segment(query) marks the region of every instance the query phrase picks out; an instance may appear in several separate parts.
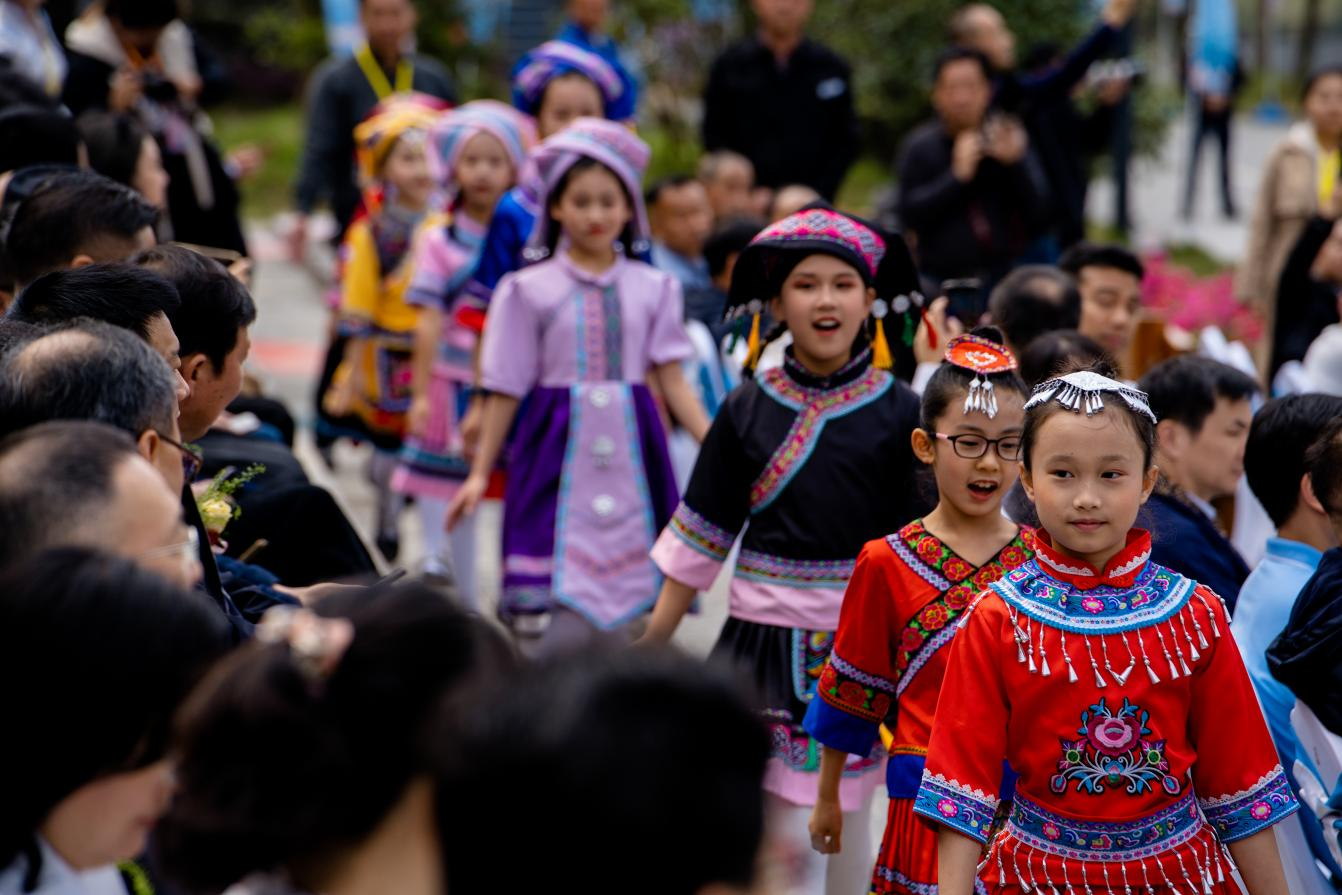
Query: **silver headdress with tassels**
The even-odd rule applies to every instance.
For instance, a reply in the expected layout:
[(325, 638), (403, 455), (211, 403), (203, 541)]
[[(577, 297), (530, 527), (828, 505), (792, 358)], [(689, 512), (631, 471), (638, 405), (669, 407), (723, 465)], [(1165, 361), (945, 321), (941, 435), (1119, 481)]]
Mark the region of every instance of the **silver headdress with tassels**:
[(1091, 371), (1079, 371), (1057, 378), (1051, 379), (1035, 387), (1032, 395), (1024, 406), (1027, 411), (1052, 400), (1072, 411), (1092, 416), (1105, 409), (1103, 397), (1105, 393), (1117, 394), (1133, 412), (1142, 413), (1154, 423), (1158, 421), (1150, 407), (1147, 394), (1135, 388)]

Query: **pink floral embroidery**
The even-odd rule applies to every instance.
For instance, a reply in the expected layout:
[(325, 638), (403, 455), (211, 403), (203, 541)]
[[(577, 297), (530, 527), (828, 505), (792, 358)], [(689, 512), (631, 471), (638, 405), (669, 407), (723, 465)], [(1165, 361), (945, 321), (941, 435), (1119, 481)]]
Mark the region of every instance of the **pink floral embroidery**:
[(1093, 614), (1098, 614), (1104, 611), (1104, 602), (1098, 598), (1092, 597), (1086, 597), (1081, 600), (1081, 605), (1084, 610)]
[(1050, 840), (1057, 841), (1061, 836), (1061, 831), (1057, 825), (1051, 821), (1043, 824), (1042, 831), (1044, 836)]
[(1260, 800), (1253, 803), (1250, 807), (1249, 811), (1251, 816), (1256, 820), (1263, 820), (1269, 817), (1272, 813), (1272, 807), (1265, 801)]
[(1113, 756), (1120, 755), (1130, 750), (1141, 735), (1141, 726), (1133, 716), (1109, 717), (1097, 714), (1091, 721), (1087, 730), (1087, 739), (1096, 749), (1104, 754)]
[(941, 814), (948, 818), (955, 818), (959, 813), (959, 808), (954, 802), (949, 799), (943, 799), (938, 802), (938, 809)]

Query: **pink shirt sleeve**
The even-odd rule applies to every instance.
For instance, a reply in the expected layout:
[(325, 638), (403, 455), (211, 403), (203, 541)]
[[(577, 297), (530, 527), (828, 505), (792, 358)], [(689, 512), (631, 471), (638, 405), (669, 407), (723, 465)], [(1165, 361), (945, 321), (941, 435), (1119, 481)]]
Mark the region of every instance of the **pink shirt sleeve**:
[(673, 277), (663, 273), (660, 278), (662, 282), (661, 292), (654, 309), (648, 336), (647, 355), (650, 364), (654, 366), (686, 360), (693, 356), (695, 352), (684, 325), (682, 289), (680, 283)]
[(541, 328), (535, 309), (518, 287), (516, 274), (509, 274), (502, 279), (495, 291), (486, 317), (481, 355), (481, 384), (485, 389), (518, 398), (524, 397), (539, 381), (541, 373)]

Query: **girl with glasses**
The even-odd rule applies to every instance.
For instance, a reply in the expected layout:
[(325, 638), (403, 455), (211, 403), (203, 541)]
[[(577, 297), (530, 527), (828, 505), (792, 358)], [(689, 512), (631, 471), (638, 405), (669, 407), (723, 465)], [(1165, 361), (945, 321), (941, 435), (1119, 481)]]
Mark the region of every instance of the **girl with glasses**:
[(907, 895), (935, 890), (937, 882), (936, 835), (932, 827), (919, 821), (913, 812), (947, 660), (949, 644), (976, 593), (1031, 558), (1034, 543), (1032, 532), (1017, 526), (1000, 513), (1001, 500), (1017, 478), (1026, 388), (999, 331), (986, 327), (949, 341), (945, 359), (924, 389), (920, 427), (910, 437), (915, 457), (932, 467), (941, 500), (929, 514), (864, 547), (846, 590), (833, 650), (806, 715), (805, 728), (824, 746), (817, 799), (810, 826), (813, 848), (827, 855), (841, 852), (844, 816), (839, 801), (840, 780), (848, 755), (869, 755), (878, 736), (890, 754), (886, 777), (890, 800), (886, 829), (869, 891)]

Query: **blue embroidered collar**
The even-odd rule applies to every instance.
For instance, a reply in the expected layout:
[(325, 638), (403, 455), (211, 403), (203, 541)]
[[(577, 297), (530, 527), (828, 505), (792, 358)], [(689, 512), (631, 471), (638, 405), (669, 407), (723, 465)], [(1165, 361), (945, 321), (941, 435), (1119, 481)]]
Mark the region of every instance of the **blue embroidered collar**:
[(1195, 590), (1195, 582), (1150, 561), (1151, 539), (1147, 531), (1134, 529), (1129, 533), (1127, 546), (1108, 563), (1102, 572), (1089, 563), (1059, 554), (1046, 530), (1036, 531), (1036, 557), (991, 585), (1009, 606), (1035, 620), (1069, 632), (1088, 634), (1111, 633), (1133, 630), (1168, 619), (1182, 609)]

